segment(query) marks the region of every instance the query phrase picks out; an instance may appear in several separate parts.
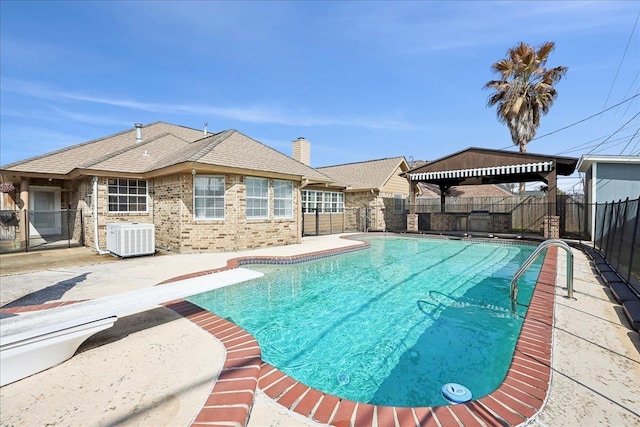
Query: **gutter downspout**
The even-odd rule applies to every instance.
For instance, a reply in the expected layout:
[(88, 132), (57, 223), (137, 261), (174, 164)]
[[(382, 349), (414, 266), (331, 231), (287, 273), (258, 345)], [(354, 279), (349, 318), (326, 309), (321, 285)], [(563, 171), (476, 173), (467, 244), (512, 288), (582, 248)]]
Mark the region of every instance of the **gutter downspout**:
[(93, 196), (92, 196), (94, 208), (94, 237), (95, 249), (98, 254), (101, 255), (109, 254), (109, 251), (105, 251), (100, 249), (99, 245), (98, 226), (98, 177), (94, 175), (93, 180)]

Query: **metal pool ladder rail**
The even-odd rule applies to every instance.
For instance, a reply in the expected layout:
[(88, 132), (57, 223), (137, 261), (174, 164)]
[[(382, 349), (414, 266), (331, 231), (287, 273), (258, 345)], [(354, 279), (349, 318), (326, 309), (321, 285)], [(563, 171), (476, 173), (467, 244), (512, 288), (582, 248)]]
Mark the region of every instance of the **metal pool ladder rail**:
[(542, 252), (545, 249), (552, 246), (556, 246), (565, 249), (567, 256), (567, 269), (566, 273), (567, 291), (567, 298), (574, 299), (573, 294), (573, 254), (568, 244), (560, 239), (550, 239), (541, 243), (518, 270), (511, 281), (510, 288), (510, 296), (513, 303), (516, 300), (518, 291), (517, 286), (517, 282), (520, 277), (527, 269), (538, 257)]

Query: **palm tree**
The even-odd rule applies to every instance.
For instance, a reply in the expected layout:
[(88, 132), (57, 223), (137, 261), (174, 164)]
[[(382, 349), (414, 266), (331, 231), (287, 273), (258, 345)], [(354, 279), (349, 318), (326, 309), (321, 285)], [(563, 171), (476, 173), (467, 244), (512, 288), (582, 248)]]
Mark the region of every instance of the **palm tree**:
[[(506, 124), (510, 131), (513, 143), (518, 146), (520, 152), (526, 152), (526, 145), (533, 139), (540, 124), (540, 116), (547, 114), (557, 96), (557, 92), (554, 86), (566, 73), (568, 68), (562, 65), (548, 70), (546, 64), (549, 54), (554, 50), (554, 42), (546, 42), (537, 48), (521, 42), (507, 51), (506, 58), (494, 63), (491, 67), (492, 72), (501, 74), (501, 79), (490, 81), (484, 85), (484, 89), (491, 89), (495, 91), (487, 100), (487, 106), (497, 105), (497, 117), (500, 122)], [(524, 186), (521, 182), (520, 193), (524, 191)]]

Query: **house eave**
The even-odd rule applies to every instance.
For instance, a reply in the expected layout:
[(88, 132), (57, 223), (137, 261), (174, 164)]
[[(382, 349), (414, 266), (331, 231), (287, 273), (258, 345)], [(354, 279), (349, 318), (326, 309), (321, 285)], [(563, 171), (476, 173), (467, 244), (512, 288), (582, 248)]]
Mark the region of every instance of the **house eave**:
[(585, 172), (595, 163), (622, 164), (640, 164), (640, 156), (618, 156), (596, 155), (595, 156), (583, 155), (579, 160), (577, 164), (576, 169), (580, 172)]
[(0, 170), (0, 175), (13, 179), (35, 179), (39, 178), (48, 179), (67, 180), (71, 179), (68, 174), (59, 174), (36, 172), (26, 172), (7, 170)]

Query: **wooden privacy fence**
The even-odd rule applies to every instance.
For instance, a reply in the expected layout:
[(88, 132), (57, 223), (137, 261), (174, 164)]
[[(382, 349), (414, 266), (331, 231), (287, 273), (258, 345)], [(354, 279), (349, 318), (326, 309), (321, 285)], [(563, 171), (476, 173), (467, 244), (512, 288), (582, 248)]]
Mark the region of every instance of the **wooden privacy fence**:
[[(485, 212), (491, 214), (504, 214), (510, 216), (510, 230), (532, 233), (541, 233), (545, 217), (555, 212), (555, 205), (548, 203), (548, 196), (524, 196), (488, 197), (446, 197), (445, 202), (445, 213), (466, 215), (478, 212)], [(557, 211), (560, 218), (560, 234), (565, 237), (587, 237), (586, 208), (583, 195), (562, 195), (557, 198)], [(433, 214), (441, 212), (440, 198), (420, 198), (416, 198), (415, 213), (420, 214)], [(429, 227), (429, 221), (427, 217), (422, 223), (425, 227)], [(439, 231), (435, 229), (423, 231)]]

